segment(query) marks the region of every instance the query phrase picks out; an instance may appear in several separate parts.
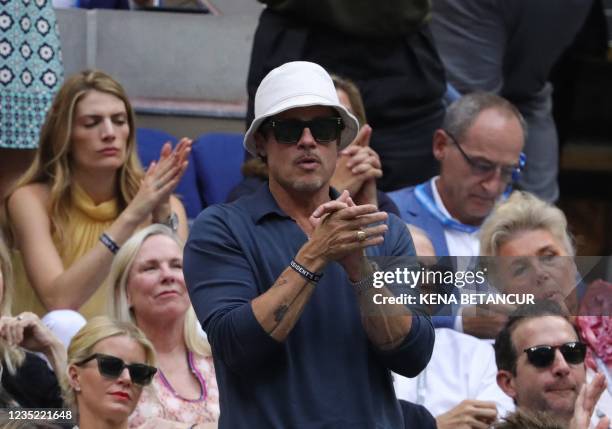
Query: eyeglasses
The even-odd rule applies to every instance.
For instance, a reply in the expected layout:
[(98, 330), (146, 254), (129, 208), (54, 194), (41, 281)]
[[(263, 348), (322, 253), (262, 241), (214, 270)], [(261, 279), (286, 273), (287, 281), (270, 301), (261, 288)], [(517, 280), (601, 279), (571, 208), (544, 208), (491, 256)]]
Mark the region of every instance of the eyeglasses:
[(515, 165), (502, 165), (483, 160), (474, 159), (466, 154), (459, 144), (456, 138), (448, 131), (444, 130), (445, 132), (458, 149), (472, 170), (473, 174), (480, 176), (489, 176), (494, 173), (499, 167), (501, 180), (505, 182), (517, 181), (520, 176), (521, 171), (524, 166), (526, 157), (522, 151), (519, 158), (519, 163)]
[(153, 377), (157, 371), (157, 368), (145, 364), (139, 363), (126, 364), (122, 359), (113, 356), (97, 353), (90, 356), (76, 365), (81, 366), (90, 361), (96, 358), (98, 365), (98, 369), (101, 375), (111, 379), (115, 379), (119, 377), (123, 371), (124, 368), (127, 368), (131, 379), (134, 383), (143, 386), (145, 386), (151, 383)]
[(314, 139), (321, 144), (326, 144), (338, 139), (342, 131), (345, 127), (343, 120), (339, 117), (324, 117), (322, 118), (315, 118), (309, 121), (303, 121), (296, 119), (289, 119), (281, 120), (273, 119), (265, 123), (261, 128), (271, 128), (277, 141), (284, 144), (294, 144), (299, 141), (305, 128), (309, 129)]
[(527, 353), (527, 359), (532, 365), (538, 368), (545, 368), (549, 366), (554, 362), (555, 356), (555, 350), (559, 349), (563, 357), (568, 364), (580, 364), (584, 362), (586, 351), (586, 344), (578, 341), (574, 342), (569, 342), (558, 346), (540, 345), (524, 349), (524, 352)]

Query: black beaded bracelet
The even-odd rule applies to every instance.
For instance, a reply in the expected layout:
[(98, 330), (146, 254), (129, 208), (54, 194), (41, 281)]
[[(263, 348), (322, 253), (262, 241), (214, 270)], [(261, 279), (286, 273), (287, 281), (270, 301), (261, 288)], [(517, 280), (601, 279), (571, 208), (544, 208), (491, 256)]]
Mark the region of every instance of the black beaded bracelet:
[(292, 259), (290, 263), (290, 267), (298, 273), (310, 281), (316, 283), (321, 279), (322, 275), (322, 274), (313, 273)]
[(109, 235), (103, 232), (100, 237), (99, 240), (114, 254), (115, 254), (119, 251), (120, 247)]

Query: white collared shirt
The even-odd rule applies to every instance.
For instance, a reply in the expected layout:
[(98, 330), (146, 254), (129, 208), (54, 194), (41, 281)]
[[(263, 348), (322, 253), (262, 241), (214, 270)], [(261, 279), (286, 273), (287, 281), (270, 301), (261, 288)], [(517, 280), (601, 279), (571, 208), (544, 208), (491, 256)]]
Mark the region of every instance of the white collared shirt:
[[(479, 256), (480, 251), (479, 234), (479, 230), (472, 233), (463, 232), (448, 228), (444, 228), (444, 234), (449, 253), (449, 256), (465, 256), (472, 257)], [(446, 216), (460, 223), (460, 221), (451, 216), (444, 204), (437, 189), (437, 182), (440, 176), (435, 176), (432, 181), (432, 191), (436, 207)], [(463, 270), (467, 268), (468, 258), (463, 258), (457, 263), (461, 264), (462, 262), (467, 263), (465, 267), (458, 266), (457, 270)]]
[(493, 348), (488, 342), (445, 328), (438, 328), (434, 331), (436, 335), (432, 357), (426, 368), (416, 378), (409, 378), (393, 373), (395, 390), (397, 398), (407, 400), (424, 406), (435, 416), (445, 413), (465, 399), (495, 401), (498, 411), (498, 416), (503, 416), (510, 412), (514, 411), (514, 405), (511, 399), (498, 386), (496, 380), (497, 369)]

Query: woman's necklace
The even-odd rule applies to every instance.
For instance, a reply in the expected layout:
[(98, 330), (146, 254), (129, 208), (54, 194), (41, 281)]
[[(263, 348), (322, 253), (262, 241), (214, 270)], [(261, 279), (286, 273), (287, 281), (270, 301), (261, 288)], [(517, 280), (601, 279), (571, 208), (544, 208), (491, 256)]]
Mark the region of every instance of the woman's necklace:
[(196, 369), (193, 363), (193, 355), (191, 351), (188, 351), (187, 357), (190, 370), (194, 375), (198, 381), (200, 386), (200, 397), (196, 399), (187, 399), (178, 394), (174, 388), (171, 386), (160, 367), (158, 372), (161, 380), (163, 384), (174, 396), (179, 398), (187, 402), (197, 402), (206, 400), (207, 394), (206, 383), (204, 379), (201, 375)]

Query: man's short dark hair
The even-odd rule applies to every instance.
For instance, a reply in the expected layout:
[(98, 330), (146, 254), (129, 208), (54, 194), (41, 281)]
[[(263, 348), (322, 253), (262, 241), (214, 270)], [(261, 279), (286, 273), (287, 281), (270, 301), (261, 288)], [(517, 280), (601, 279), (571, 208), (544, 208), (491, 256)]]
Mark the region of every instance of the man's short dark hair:
[(557, 302), (549, 300), (542, 300), (535, 303), (518, 307), (515, 311), (511, 313), (507, 322), (497, 336), (494, 344), (496, 363), (499, 370), (504, 370), (509, 371), (513, 374), (516, 374), (516, 365), (518, 357), (518, 353), (512, 341), (512, 334), (520, 323), (525, 320), (547, 316), (557, 316), (566, 320), (573, 327), (578, 339), (580, 337), (574, 325), (569, 321), (567, 313), (563, 310)]

